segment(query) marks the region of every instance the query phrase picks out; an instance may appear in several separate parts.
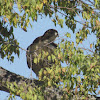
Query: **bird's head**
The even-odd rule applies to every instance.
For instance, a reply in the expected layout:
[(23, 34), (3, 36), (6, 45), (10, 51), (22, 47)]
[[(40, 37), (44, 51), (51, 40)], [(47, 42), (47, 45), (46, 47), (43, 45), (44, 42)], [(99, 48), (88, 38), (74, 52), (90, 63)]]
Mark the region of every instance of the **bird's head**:
[(54, 41), (56, 38), (57, 37), (59, 36), (57, 30), (54, 29), (50, 29), (46, 31), (43, 36), (44, 37), (43, 40), (48, 40), (50, 42)]

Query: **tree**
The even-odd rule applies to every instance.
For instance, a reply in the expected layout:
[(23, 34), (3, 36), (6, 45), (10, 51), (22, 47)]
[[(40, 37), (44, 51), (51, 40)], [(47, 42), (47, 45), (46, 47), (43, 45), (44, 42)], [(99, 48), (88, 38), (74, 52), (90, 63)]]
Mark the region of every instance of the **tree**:
[[(0, 54), (2, 59), (7, 58), (9, 62), (10, 61), (14, 62), (14, 56), (12, 56), (13, 52), (19, 56), (20, 52), (19, 53), (19, 48), (24, 50), (23, 48), (19, 47), (19, 43), (17, 41), (14, 37), (13, 30), (14, 26), (16, 29), (18, 26), (24, 30), (24, 31), (28, 31), (27, 30), (28, 25), (32, 26), (30, 22), (31, 19), (34, 22), (38, 20), (38, 16), (49, 16), (52, 21), (55, 25), (60, 25), (62, 29), (63, 28), (63, 24), (67, 24), (65, 25), (75, 34), (76, 40), (74, 41), (68, 41), (68, 38), (71, 38), (72, 34), (70, 32), (66, 32), (65, 37), (66, 38), (62, 38), (60, 43), (58, 46), (57, 50), (55, 50), (55, 57), (53, 54), (52, 58), (56, 60), (55, 64), (50, 68), (45, 69), (47, 70), (41, 70), (39, 76), (39, 80), (32, 80), (24, 78), (8, 71), (7, 71), (0, 67), (0, 90), (2, 90), (10, 93), (10, 94), (18, 95), (23, 99), (55, 99), (67, 99), (74, 98), (79, 99), (77, 98), (87, 99), (93, 95), (95, 96), (100, 92), (96, 93), (97, 88), (99, 88), (100, 82), (100, 48), (100, 10), (100, 4), (99, 0), (86, 0), (88, 1), (80, 0), (22, 0), (4, 0), (6, 1), (0, 0), (0, 14), (1, 18), (0, 27)], [(89, 37), (93, 34), (96, 36), (96, 43), (92, 43), (91, 42), (90, 47), (87, 48), (79, 46)], [(59, 61), (63, 63), (65, 63), (65, 67), (59, 67)], [(42, 78), (40, 77), (43, 72), (45, 76)], [(65, 18), (64, 19), (60, 19), (60, 15), (61, 15)], [(19, 10), (20, 13), (16, 12), (15, 9)], [(80, 27), (79, 28), (76, 26), (80, 25)], [(9, 97), (11, 98), (12, 95)], [(51, 59), (51, 57), (48, 58)], [(82, 75), (83, 77), (80, 76)], [(90, 96), (89, 94), (90, 91)]]

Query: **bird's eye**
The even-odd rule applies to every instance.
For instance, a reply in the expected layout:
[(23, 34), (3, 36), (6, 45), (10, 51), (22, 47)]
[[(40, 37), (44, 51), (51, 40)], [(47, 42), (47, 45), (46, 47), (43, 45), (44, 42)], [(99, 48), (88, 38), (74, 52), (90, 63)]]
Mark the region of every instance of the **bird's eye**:
[(56, 37), (58, 34), (56, 31), (55, 33)]

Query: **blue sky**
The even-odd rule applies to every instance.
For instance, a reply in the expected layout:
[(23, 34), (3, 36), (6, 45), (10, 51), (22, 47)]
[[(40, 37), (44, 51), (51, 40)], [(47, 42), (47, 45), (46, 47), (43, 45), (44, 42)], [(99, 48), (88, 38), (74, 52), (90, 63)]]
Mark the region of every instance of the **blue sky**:
[[(64, 25), (64, 26), (62, 29), (58, 24), (55, 28), (54, 24), (48, 16), (47, 17), (43, 16), (42, 20), (40, 16), (38, 19), (38, 21), (33, 23), (34, 22), (31, 22), (33, 26), (33, 28), (30, 27), (30, 25), (27, 29), (27, 32), (23, 31), (22, 29), (18, 27), (19, 28), (14, 28), (14, 33), (15, 37), (18, 41), (20, 43), (20, 47), (24, 48), (25, 49), (31, 44), (36, 37), (43, 35), (45, 31), (52, 28), (57, 30), (60, 36), (59, 39), (61, 40), (64, 35), (64, 33), (68, 32), (71, 33), (73, 32)], [(15, 55), (14, 63), (8, 62), (6, 59), (6, 57), (3, 61), (0, 57), (0, 66), (1, 66), (6, 69), (17, 74), (21, 75), (25, 77), (30, 78), (31, 74), (31, 70), (28, 68), (26, 60), (26, 52), (22, 50), (20, 50), (20, 54), (19, 58)], [(88, 48), (90, 47), (90, 43), (92, 43), (96, 41), (96, 37), (92, 34), (90, 38), (89, 36), (86, 41), (84, 41), (82, 45), (79, 46), (86, 46), (84, 47)], [(9, 93), (1, 92), (0, 90), (0, 100), (7, 100), (7, 96), (9, 96)], [(75, 42), (75, 34), (72, 34), (72, 38), (70, 40)], [(80, 27), (81, 29), (81, 25), (77, 25), (77, 28), (76, 30), (77, 32)], [(32, 72), (33, 78), (36, 78), (36, 75), (33, 73)], [(16, 97), (17, 100), (22, 100), (18, 97)], [(61, 16), (59, 17), (63, 19), (63, 16)], [(56, 43), (57, 41), (57, 43), (61, 41), (57, 40)]]

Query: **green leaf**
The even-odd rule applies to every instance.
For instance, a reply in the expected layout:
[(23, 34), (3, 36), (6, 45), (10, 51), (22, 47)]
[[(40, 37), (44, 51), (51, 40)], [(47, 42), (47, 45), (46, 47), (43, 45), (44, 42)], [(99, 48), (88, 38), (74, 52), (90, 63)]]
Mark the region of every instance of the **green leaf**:
[(61, 27), (62, 28), (63, 28), (63, 24), (64, 20), (63, 19), (59, 19), (58, 22), (58, 23)]
[(79, 75), (77, 78), (77, 80), (80, 84), (81, 83), (81, 79)]
[(38, 64), (36, 63), (38, 63), (38, 59), (36, 58), (34, 58), (34, 63)]
[(66, 36), (70, 38), (71, 38), (71, 34), (67, 32)]
[(10, 61), (14, 62), (14, 56), (11, 56)]
[(48, 56), (48, 60), (51, 60), (51, 56)]

